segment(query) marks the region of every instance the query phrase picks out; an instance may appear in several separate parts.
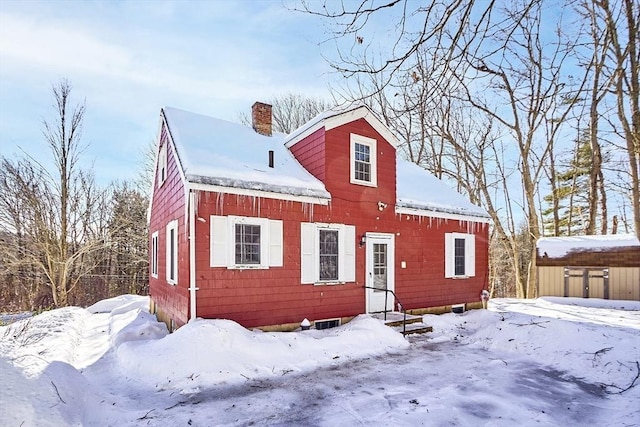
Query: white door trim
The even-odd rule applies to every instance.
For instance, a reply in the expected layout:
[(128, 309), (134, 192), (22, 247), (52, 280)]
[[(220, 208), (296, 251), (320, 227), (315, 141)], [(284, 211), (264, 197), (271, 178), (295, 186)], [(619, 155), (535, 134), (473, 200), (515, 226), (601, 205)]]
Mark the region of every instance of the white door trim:
[[(366, 253), (365, 270), (365, 282), (367, 287), (373, 286), (373, 244), (387, 244), (387, 288), (395, 292), (395, 235), (391, 233), (382, 233), (372, 232), (365, 234), (366, 245), (365, 246)], [(372, 289), (366, 288), (365, 308), (367, 313), (384, 311), (384, 298), (385, 292), (376, 292)], [(388, 294), (386, 310), (393, 310), (394, 304), (394, 299), (392, 294)]]

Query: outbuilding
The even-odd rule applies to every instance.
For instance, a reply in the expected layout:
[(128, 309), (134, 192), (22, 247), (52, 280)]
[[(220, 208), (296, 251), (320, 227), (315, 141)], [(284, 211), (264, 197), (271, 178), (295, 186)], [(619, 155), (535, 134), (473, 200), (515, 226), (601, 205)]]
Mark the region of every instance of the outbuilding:
[(548, 237), (539, 239), (537, 243), (538, 291), (540, 296), (556, 296), (632, 300), (640, 300), (640, 241), (633, 235), (605, 235), (597, 236)]

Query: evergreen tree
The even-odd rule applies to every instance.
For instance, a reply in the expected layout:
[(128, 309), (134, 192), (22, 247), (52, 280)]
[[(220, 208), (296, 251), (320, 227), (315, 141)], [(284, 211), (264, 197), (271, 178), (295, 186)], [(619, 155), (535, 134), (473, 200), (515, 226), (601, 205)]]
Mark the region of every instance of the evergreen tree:
[(576, 141), (576, 148), (567, 167), (557, 173), (555, 194), (553, 193), (547, 195), (542, 199), (551, 206), (543, 211), (545, 235), (556, 235), (553, 220), (553, 199), (557, 198), (560, 211), (558, 217), (559, 224), (557, 228), (559, 236), (567, 236), (579, 234), (584, 234), (588, 226), (590, 186), (589, 179), (591, 167), (592, 151), (589, 142), (589, 135), (586, 130)]

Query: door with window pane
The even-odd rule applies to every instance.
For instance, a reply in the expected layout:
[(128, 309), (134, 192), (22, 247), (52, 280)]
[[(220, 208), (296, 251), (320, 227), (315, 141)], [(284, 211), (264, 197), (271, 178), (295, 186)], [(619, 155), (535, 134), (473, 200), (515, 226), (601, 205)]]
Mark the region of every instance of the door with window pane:
[(389, 290), (394, 291), (394, 235), (382, 233), (368, 233), (365, 235), (366, 243), (366, 271), (367, 293), (367, 312), (378, 312), (386, 310), (393, 310), (394, 298), (393, 294), (385, 291)]

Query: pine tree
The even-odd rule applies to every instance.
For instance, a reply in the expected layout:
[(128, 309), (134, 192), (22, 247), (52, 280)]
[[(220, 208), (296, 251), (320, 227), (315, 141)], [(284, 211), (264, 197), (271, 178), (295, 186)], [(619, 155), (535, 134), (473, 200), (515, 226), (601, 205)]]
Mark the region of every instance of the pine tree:
[[(551, 206), (542, 212), (544, 222), (545, 234), (550, 235), (557, 234), (561, 236), (584, 234), (588, 226), (589, 212), (589, 198), (590, 188), (589, 181), (592, 153), (588, 137), (588, 132), (584, 131), (576, 142), (576, 148), (567, 167), (556, 175), (556, 185), (555, 192), (545, 196), (543, 200)], [(553, 222), (553, 206), (552, 202), (555, 197), (559, 202), (559, 223), (557, 228), (558, 232), (554, 232), (555, 228)]]

